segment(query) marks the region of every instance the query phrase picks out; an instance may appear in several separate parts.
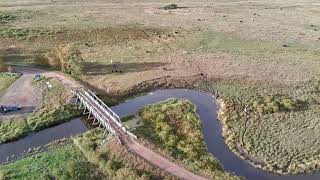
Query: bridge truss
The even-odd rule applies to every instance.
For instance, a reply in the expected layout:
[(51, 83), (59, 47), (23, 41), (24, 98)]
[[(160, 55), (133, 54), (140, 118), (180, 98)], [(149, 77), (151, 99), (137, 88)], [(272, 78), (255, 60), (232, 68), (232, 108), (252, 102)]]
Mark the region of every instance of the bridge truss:
[(118, 115), (114, 112), (99, 98), (95, 95), (92, 91), (81, 88), (81, 89), (72, 90), (73, 94), (76, 96), (77, 100), (76, 99), (76, 104), (79, 104), (79, 108), (83, 108), (84, 109), (83, 114), (88, 114), (88, 119), (93, 119), (93, 125), (95, 125), (99, 124), (99, 128), (104, 128), (104, 134), (105, 136), (108, 132), (116, 136), (121, 143), (121, 136), (128, 136), (132, 138), (137, 139), (137, 137), (126, 129), (126, 127), (122, 124), (121, 120)]

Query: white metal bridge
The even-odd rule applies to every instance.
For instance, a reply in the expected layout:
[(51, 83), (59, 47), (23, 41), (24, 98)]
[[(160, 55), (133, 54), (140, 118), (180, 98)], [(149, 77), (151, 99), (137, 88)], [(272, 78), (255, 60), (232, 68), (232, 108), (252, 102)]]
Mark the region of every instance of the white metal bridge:
[(126, 127), (122, 124), (121, 120), (117, 114), (112, 111), (109, 107), (90, 90), (86, 90), (83, 88), (78, 89), (72, 90), (77, 99), (76, 102), (80, 107), (84, 109), (83, 114), (88, 114), (88, 119), (93, 119), (93, 124), (95, 125), (99, 124), (99, 127), (103, 127), (104, 129), (104, 135), (108, 134), (106, 133), (111, 133), (117, 137), (121, 144), (122, 142), (120, 141), (124, 140), (124, 138), (128, 137), (136, 139), (137, 137), (126, 129)]

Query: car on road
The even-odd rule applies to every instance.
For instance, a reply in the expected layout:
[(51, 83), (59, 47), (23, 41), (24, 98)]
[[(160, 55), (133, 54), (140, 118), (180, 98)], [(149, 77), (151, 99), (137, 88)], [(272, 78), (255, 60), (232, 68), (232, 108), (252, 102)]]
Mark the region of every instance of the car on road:
[(17, 111), (21, 110), (21, 106), (19, 105), (0, 105), (0, 111), (5, 113), (10, 112)]

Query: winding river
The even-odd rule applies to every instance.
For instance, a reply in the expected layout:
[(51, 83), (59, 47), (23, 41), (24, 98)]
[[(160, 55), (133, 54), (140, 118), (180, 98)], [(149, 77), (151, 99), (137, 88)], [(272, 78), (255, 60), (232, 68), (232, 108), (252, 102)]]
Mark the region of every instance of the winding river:
[[(217, 116), (217, 107), (213, 97), (210, 93), (205, 93), (193, 90), (177, 89), (173, 89), (169, 90), (160, 90), (150, 93), (147, 95), (135, 98), (110, 108), (114, 111), (121, 117), (135, 114), (140, 109), (147, 105), (172, 98), (186, 99), (192, 102), (197, 107), (197, 111), (202, 121), (202, 130), (209, 152), (213, 154), (220, 162), (225, 170), (244, 177), (249, 180), (266, 180), (270, 179), (275, 180), (311, 180), (320, 179), (320, 173), (314, 173), (290, 176), (282, 176), (275, 174), (266, 172), (262, 170), (255, 168), (250, 164), (248, 162), (241, 159), (231, 152), (225, 143), (222, 134), (222, 128)], [(30, 148), (44, 145), (55, 140), (65, 137), (67, 138), (85, 132), (88, 128), (83, 121), (78, 118), (66, 123), (50, 128), (41, 131), (16, 141), (0, 145), (0, 162), (5, 162), (7, 157), (13, 154), (17, 156)]]

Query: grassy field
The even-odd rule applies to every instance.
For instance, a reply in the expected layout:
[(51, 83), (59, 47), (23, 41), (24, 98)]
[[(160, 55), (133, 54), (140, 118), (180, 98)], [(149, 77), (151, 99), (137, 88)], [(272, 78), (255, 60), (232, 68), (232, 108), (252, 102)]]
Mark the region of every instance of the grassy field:
[[(53, 87), (50, 91), (44, 92), (44, 96), (43, 101), (40, 107), (36, 111), (24, 118), (2, 121), (0, 123), (0, 143), (2, 143), (10, 141), (15, 140), (26, 135), (31, 132), (35, 132), (49, 127), (55, 125), (65, 122), (79, 115), (79, 111), (76, 106), (66, 103), (67, 99), (70, 95), (62, 85), (55, 81), (51, 81)], [(38, 83), (37, 85), (40, 87), (46, 86), (44, 81)]]
[(221, 102), (220, 119), (224, 125), (223, 132), (227, 143), (232, 150), (239, 155), (247, 159), (257, 166), (266, 170), (284, 174), (293, 174), (314, 171), (319, 169), (319, 136), (318, 123), (320, 119), (319, 112), (319, 85), (318, 81), (313, 81), (300, 86), (288, 88), (284, 87), (253, 86), (249, 87), (242, 85), (237, 85), (225, 83), (215, 84), (214, 87), (219, 90), (221, 95), (220, 102)]
[(235, 179), (239, 178), (224, 172), (218, 161), (212, 157), (212, 156), (207, 150), (201, 131), (201, 122), (197, 114), (195, 106), (187, 101), (173, 99), (171, 100), (165, 101), (155, 105), (151, 105), (144, 108), (139, 112), (139, 116), (141, 119), (141, 125), (133, 132), (141, 138), (149, 140), (158, 148), (165, 153), (165, 155), (183, 164), (191, 170), (211, 178), (218, 179)]
[(154, 168), (139, 158), (130, 153), (126, 148), (118, 144), (116, 139), (115, 139), (110, 136), (104, 144), (102, 145), (104, 139), (103, 132), (98, 130), (99, 129), (95, 129), (75, 138), (74, 142), (88, 160), (93, 164), (99, 167), (102, 172), (109, 178), (106, 179), (176, 179), (169, 175), (158, 169)]
[(5, 93), (6, 89), (17, 79), (17, 76), (13, 75), (3, 74), (5, 73), (0, 73), (0, 96), (4, 94), (2, 93)]
[(0, 179), (105, 179), (104, 175), (100, 172), (98, 168), (87, 161), (79, 149), (73, 144), (70, 144), (59, 147), (56, 147), (51, 149), (47, 152), (42, 153), (19, 160), (9, 164), (0, 166)]

